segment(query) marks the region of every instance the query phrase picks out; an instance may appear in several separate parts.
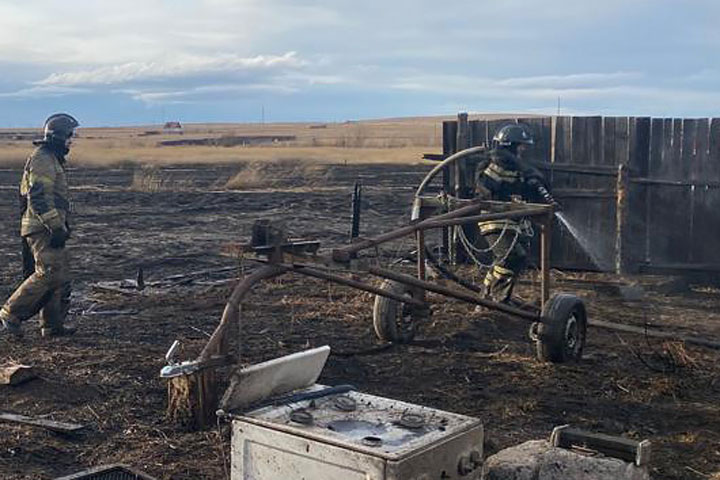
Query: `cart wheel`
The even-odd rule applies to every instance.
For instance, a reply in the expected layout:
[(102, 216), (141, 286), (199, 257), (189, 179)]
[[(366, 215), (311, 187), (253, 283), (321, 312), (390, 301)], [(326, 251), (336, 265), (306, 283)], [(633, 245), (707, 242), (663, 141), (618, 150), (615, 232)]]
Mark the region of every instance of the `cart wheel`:
[(562, 363), (570, 361), (577, 361), (581, 359), (586, 337), (587, 319), (586, 311), (583, 302), (575, 295), (560, 293), (551, 297), (545, 306), (542, 313), (544, 321), (537, 326), (536, 347), (538, 360), (545, 362)]
[[(373, 310), (373, 323), (377, 337), (381, 340), (396, 343), (408, 343), (414, 338), (417, 328), (417, 317), (413, 306), (381, 295), (376, 295)], [(401, 295), (411, 297), (415, 296), (417, 291), (411, 287), (391, 280), (386, 280), (381, 284), (381, 289)]]

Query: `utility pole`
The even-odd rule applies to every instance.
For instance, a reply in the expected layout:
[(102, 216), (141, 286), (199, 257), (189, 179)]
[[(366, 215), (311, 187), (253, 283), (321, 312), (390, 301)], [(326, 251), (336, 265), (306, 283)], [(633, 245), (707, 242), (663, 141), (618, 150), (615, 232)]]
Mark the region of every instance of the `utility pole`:
[(560, 113), (560, 96), (558, 96), (557, 101), (557, 114), (559, 117)]
[(265, 121), (265, 111), (264, 102), (261, 106), (261, 124), (264, 125)]

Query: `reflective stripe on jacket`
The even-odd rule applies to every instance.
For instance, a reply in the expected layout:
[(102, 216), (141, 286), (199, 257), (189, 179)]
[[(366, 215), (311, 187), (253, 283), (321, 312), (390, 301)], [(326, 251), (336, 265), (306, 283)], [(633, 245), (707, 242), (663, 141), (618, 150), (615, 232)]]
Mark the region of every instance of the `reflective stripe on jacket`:
[[(491, 162), (480, 172), (476, 183), (478, 192), (487, 199), (501, 201), (511, 201), (513, 196), (522, 196), (525, 188), (523, 175), (519, 167), (517, 158), (510, 152), (504, 149), (494, 149), (490, 153)], [(493, 220), (478, 223), (481, 235), (502, 231), (507, 229), (521, 234), (522, 229), (519, 220)]]
[(20, 196), (26, 199), (26, 207), (21, 220), (21, 235), (26, 236), (44, 230), (54, 230), (65, 227), (70, 206), (69, 191), (64, 166), (49, 147), (41, 145), (31, 154), (26, 163), (20, 186)]

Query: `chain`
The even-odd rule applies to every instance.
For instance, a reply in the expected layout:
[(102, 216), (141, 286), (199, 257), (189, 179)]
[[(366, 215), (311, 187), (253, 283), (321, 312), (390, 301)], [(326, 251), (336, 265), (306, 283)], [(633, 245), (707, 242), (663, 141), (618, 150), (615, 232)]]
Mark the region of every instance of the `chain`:
[[(504, 262), (507, 258), (514, 248), (521, 234), (516, 231), (513, 239), (510, 245), (501, 258), (495, 260), (490, 264), (485, 264), (476, 257), (472, 252), (471, 243), (465, 234), (461, 226), (455, 226), (456, 231), (459, 230), (458, 237), (460, 238), (460, 242), (468, 255), (478, 267), (485, 268), (491, 268)], [(494, 245), (496, 246), (498, 242), (496, 241)], [(505, 230), (504, 228), (503, 233), (504, 235)]]
[(502, 230), (500, 235), (492, 245), (485, 249), (481, 249), (473, 245), (467, 238), (465, 234), (464, 229), (460, 228), (460, 236), (464, 238), (467, 243), (467, 247), (478, 253), (486, 253), (491, 251), (497, 246), (504, 236), (508, 228), (508, 223), (506, 222)]

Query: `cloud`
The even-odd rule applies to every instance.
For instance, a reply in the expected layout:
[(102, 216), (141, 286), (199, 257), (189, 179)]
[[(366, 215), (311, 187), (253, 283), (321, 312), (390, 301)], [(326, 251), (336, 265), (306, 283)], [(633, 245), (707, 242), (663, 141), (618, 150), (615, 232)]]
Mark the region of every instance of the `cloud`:
[(268, 73), (279, 71), (296, 69), (302, 67), (306, 63), (297, 57), (296, 52), (289, 52), (279, 56), (271, 56), (260, 55), (248, 58), (244, 58), (233, 55), (220, 55), (213, 57), (185, 56), (176, 59), (151, 62), (133, 62), (81, 71), (54, 73), (36, 83), (36, 85), (47, 85), (68, 86), (113, 85), (149, 81), (166, 80), (203, 75), (236, 73), (249, 74), (261, 72)]
[(231, 96), (236, 99), (243, 96), (252, 96), (260, 93), (267, 94), (292, 94), (298, 90), (290, 86), (266, 84), (229, 84), (227, 85), (215, 85), (195, 87), (182, 90), (146, 90), (124, 89), (118, 90), (114, 92), (128, 95), (135, 100), (148, 104), (170, 104), (193, 103), (216, 100)]
[(641, 79), (643, 75), (638, 72), (612, 72), (608, 73), (580, 73), (564, 75), (549, 75), (520, 77), (503, 79), (496, 82), (498, 85), (516, 88), (553, 88), (560, 89), (567, 88), (571, 89), (590, 88), (594, 88), (600, 85), (617, 84), (620, 82), (635, 81)]
[(54, 97), (61, 97), (74, 94), (80, 94), (87, 93), (90, 91), (83, 88), (79, 88), (60, 86), (48, 85), (50, 86), (37, 86), (25, 88), (10, 92), (0, 92), (0, 98), (28, 99)]

